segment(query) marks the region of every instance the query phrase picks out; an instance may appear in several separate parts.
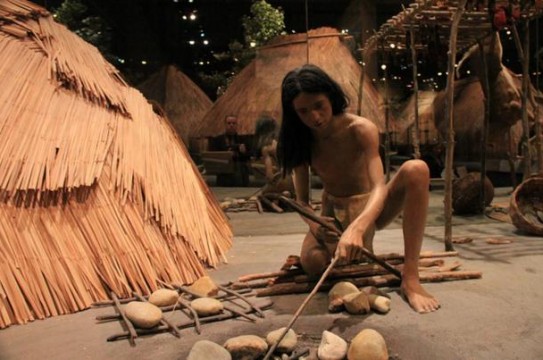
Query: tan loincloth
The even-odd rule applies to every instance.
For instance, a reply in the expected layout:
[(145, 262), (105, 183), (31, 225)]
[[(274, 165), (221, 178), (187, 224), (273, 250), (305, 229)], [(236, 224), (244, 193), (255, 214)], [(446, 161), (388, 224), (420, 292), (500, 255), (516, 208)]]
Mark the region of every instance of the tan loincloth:
[[(349, 225), (356, 219), (365, 208), (370, 195), (369, 193), (353, 195), (346, 197), (338, 197), (331, 195), (324, 191), (322, 198), (322, 216), (334, 217), (342, 226), (342, 231), (346, 230)], [(365, 233), (364, 240), (364, 247), (373, 253), (373, 248), (372, 244), (375, 231), (375, 224)]]

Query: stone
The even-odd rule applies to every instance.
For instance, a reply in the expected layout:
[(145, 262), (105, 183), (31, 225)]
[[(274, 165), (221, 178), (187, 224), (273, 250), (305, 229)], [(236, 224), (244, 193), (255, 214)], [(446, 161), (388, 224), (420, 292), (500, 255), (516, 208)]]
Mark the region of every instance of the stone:
[(368, 295), (372, 295), (370, 294), (376, 295), (383, 296), (387, 298), (391, 298), (389, 294), (374, 286), (366, 286), (360, 289), (360, 291), (362, 291)]
[(146, 329), (151, 328), (159, 324), (162, 318), (162, 313), (161, 309), (154, 305), (148, 302), (132, 301), (124, 306), (124, 311), (126, 316), (135, 326)]
[(369, 302), (371, 309), (372, 309), (377, 312), (382, 313), (386, 313), (390, 311), (390, 307), (391, 301), (390, 299), (379, 295), (370, 294), (368, 297)]
[(196, 311), (199, 316), (206, 316), (215, 315), (220, 313), (224, 310), (224, 305), (219, 300), (212, 298), (204, 297), (202, 298), (195, 299), (191, 301), (190, 306)]
[(264, 355), (268, 349), (268, 345), (265, 339), (255, 335), (241, 335), (227, 340), (224, 345), (224, 348), (229, 351), (231, 355), (233, 360), (255, 360)]
[(233, 360), (230, 352), (220, 345), (208, 340), (200, 340), (194, 344), (186, 360), (207, 360), (211, 359), (216, 360)]
[[(279, 353), (288, 353), (292, 352), (295, 348), (297, 344), (297, 334), (290, 328), (288, 331), (280, 342), (275, 351)], [(278, 339), (281, 335), (285, 329), (285, 327), (269, 332), (266, 337), (267, 345), (271, 346), (276, 343)]]
[(329, 302), (328, 310), (331, 312), (337, 312), (343, 310), (343, 297), (348, 294), (353, 293), (358, 293), (359, 291), (355, 285), (350, 282), (344, 281), (335, 284), (331, 289), (328, 294), (328, 298)]
[(347, 357), (348, 360), (389, 360), (388, 352), (385, 340), (381, 334), (375, 330), (371, 329), (364, 329), (357, 334), (352, 340), (348, 350)]
[(347, 342), (339, 336), (329, 331), (324, 330), (322, 335), (320, 344), (317, 351), (318, 359), (321, 360), (340, 360), (344, 359), (347, 354), (348, 346)]
[(153, 304), (159, 307), (169, 306), (174, 305), (177, 303), (179, 295), (176, 290), (166, 289), (158, 289), (152, 293), (149, 297), (148, 301)]
[(194, 283), (187, 287), (188, 290), (194, 293), (199, 296), (204, 297), (212, 297), (217, 295), (219, 290), (217, 286), (209, 276), (203, 276), (194, 282)]
[(343, 299), (344, 305), (346, 310), (351, 314), (357, 315), (358, 314), (367, 314), (370, 310), (370, 306), (368, 296), (366, 293), (360, 291), (356, 293), (351, 293), (344, 296)]

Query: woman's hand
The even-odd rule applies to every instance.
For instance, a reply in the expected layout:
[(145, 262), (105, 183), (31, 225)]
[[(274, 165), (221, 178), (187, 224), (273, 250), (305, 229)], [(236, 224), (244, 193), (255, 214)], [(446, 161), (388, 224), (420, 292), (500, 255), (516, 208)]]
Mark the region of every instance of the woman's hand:
[(342, 235), (340, 239), (336, 250), (335, 257), (337, 257), (341, 263), (350, 263), (354, 261), (362, 258), (363, 253), (362, 249), (364, 245), (363, 240), (366, 229), (365, 228), (349, 226), (346, 230)]

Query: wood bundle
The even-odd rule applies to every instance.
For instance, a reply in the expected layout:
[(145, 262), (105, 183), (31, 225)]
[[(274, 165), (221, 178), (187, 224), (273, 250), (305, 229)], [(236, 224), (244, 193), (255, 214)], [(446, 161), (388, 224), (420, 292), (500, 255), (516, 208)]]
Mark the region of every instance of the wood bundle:
[(129, 87), (117, 77), (117, 71), (102, 58), (98, 51), (56, 23), (46, 11), (28, 2), (17, 0), (0, 2), (0, 81), (5, 91), (0, 92), (0, 187), (0, 328), (60, 314), (69, 313), (87, 308), (94, 302), (107, 299), (111, 290), (122, 298), (134, 291), (145, 294), (157, 289), (157, 280), (187, 284), (202, 276), (208, 266), (213, 267), (226, 260), (225, 254), (232, 244), (232, 232), (226, 217), (167, 120), (154, 112), (141, 93)]
[[(308, 293), (313, 289), (318, 279), (308, 277), (298, 265), (296, 264), (289, 269), (285, 269), (275, 272), (244, 275), (229, 286), (234, 289), (241, 289), (250, 288), (257, 289), (257, 296), (266, 296), (301, 293)], [(359, 264), (338, 266), (333, 269), (318, 291), (328, 291), (337, 281), (349, 281), (359, 287), (367, 286), (386, 287), (400, 285), (399, 279), (377, 264), (363, 263)], [(462, 265), (458, 262), (446, 264), (443, 257), (457, 256), (457, 252), (451, 251), (447, 252), (426, 252), (421, 254), (419, 262), (419, 270), (421, 282), (436, 282), (453, 280), (474, 279), (481, 278), (482, 273), (477, 271), (461, 271), (457, 269)], [(377, 256), (401, 271), (403, 264), (404, 258), (401, 254), (392, 253)]]
[[(362, 69), (348, 47), (343, 42), (343, 34), (339, 33), (337, 29), (324, 27), (312, 30), (308, 33), (279, 36), (266, 47), (258, 49), (256, 58), (236, 76), (224, 94), (216, 101), (211, 109), (202, 120), (199, 128), (195, 130), (194, 135), (203, 137), (216, 136), (224, 132), (224, 117), (229, 114), (237, 114), (239, 119), (238, 132), (242, 134), (254, 134), (257, 119), (265, 113), (281, 121), (281, 81), (288, 72), (309, 62), (322, 68), (329, 74), (341, 85), (351, 101), (348, 111), (357, 113), (359, 90), (359, 80)], [(375, 122), (382, 131), (384, 130), (384, 119), (381, 96), (373, 86), (370, 79), (365, 79), (363, 86), (363, 92), (362, 115)], [(309, 42), (305, 41), (309, 36)]]

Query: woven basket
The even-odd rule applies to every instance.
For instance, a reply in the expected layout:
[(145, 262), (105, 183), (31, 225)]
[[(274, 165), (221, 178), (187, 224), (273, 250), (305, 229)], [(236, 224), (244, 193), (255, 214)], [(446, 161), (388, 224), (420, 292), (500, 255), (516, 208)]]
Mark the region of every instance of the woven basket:
[(513, 224), (520, 230), (530, 234), (543, 235), (543, 176), (535, 176), (525, 180), (516, 188), (511, 197), (510, 202), (509, 213)]

